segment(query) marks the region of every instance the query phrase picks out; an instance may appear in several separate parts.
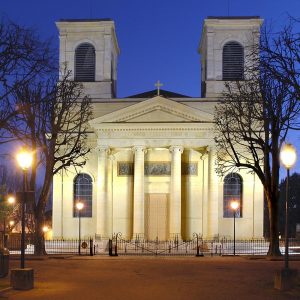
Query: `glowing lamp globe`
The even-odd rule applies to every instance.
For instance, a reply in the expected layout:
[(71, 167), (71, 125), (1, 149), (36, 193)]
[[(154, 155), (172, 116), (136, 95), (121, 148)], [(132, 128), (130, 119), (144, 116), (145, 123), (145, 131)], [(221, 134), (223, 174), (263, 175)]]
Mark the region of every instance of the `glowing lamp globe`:
[(24, 150), (21, 151), (21, 152), (17, 154), (17, 161), (20, 167), (24, 170), (28, 170), (32, 164), (33, 158), (32, 153), (28, 151)]
[(7, 199), (8, 203), (10, 204), (14, 204), (15, 202), (15, 197), (13, 196), (9, 196)]
[(294, 166), (295, 162), (296, 162), (297, 156), (295, 147), (291, 144), (286, 143), (288, 144), (283, 145), (280, 152), (280, 160), (286, 169), (289, 169)]
[(49, 230), (48, 226), (43, 226), (42, 230), (43, 230), (44, 233), (48, 232)]
[(76, 202), (76, 208), (79, 210), (83, 209), (84, 205), (82, 202), (78, 202), (77, 204)]
[(238, 209), (239, 205), (240, 204), (236, 201), (232, 201), (230, 205), (231, 205), (231, 207), (234, 211)]

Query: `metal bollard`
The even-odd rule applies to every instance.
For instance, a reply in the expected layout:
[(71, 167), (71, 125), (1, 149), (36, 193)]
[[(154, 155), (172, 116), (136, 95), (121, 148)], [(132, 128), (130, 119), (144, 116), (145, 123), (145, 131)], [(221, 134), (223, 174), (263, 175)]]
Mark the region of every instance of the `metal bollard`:
[(91, 237), (89, 243), (90, 241), (90, 256), (93, 256), (93, 241)]
[(113, 256), (112, 249), (112, 241), (113, 240), (109, 239), (109, 256)]

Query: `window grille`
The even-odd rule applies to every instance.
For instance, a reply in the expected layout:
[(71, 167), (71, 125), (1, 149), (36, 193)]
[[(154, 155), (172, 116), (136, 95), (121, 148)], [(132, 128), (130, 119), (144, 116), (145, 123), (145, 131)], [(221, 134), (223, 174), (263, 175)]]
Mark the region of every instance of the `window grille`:
[(80, 201), (85, 205), (81, 211), (81, 217), (92, 217), (92, 192), (93, 194), (92, 178), (87, 174), (81, 173), (76, 176), (74, 180), (74, 190), (73, 211), (73, 217), (78, 217), (78, 211), (76, 208), (76, 203)]
[(91, 82), (95, 81), (95, 49), (91, 44), (87, 43), (82, 43), (76, 48), (75, 53), (75, 81), (84, 82)]
[(224, 45), (223, 50), (223, 80), (243, 80), (244, 78), (244, 50), (243, 46), (236, 42), (229, 42)]
[(223, 217), (226, 218), (232, 218), (233, 216), (233, 210), (231, 207), (231, 203), (232, 201), (236, 201), (239, 203), (239, 207), (236, 211), (236, 217), (238, 218), (242, 217), (242, 202), (243, 182), (242, 178), (239, 174), (235, 173), (232, 173), (227, 175), (224, 179), (223, 196)]

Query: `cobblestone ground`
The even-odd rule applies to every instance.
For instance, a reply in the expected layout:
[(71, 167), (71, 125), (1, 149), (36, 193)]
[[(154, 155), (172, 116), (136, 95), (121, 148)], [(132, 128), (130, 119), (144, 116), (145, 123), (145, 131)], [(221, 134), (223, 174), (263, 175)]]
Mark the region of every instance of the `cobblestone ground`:
[[(172, 257), (168, 258), (160, 257), (96, 257), (73, 257), (62, 259), (30, 260), (26, 262), (27, 267), (33, 267), (35, 274), (35, 289), (28, 291), (19, 291), (11, 290), (1, 294), (0, 298), (13, 299), (49, 299), (53, 300), (60, 299), (87, 299), (103, 299), (107, 300), (122, 299), (136, 299), (140, 300), (147, 299), (163, 300), (192, 299), (278, 299), (300, 299), (300, 282), (294, 290), (287, 292), (280, 292), (273, 288), (275, 271), (281, 269), (284, 261), (268, 261), (264, 259), (251, 260), (240, 257), (192, 257), (188, 258), (182, 257)], [(290, 266), (297, 269), (300, 277), (300, 261), (291, 261)], [(11, 267), (19, 267), (19, 261), (11, 261)], [(7, 279), (0, 279), (0, 286), (7, 281)]]

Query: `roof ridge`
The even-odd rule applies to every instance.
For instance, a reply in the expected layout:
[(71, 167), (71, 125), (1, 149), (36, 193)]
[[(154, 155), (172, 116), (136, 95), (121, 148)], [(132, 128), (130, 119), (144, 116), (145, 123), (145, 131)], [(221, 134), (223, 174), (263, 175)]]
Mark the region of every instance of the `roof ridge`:
[(160, 89), (160, 93), (161, 94), (157, 95), (157, 89), (155, 89), (141, 93), (136, 94), (125, 97), (128, 98), (150, 98), (156, 96), (163, 96), (173, 98), (192, 98), (189, 96), (178, 93), (162, 89)]

